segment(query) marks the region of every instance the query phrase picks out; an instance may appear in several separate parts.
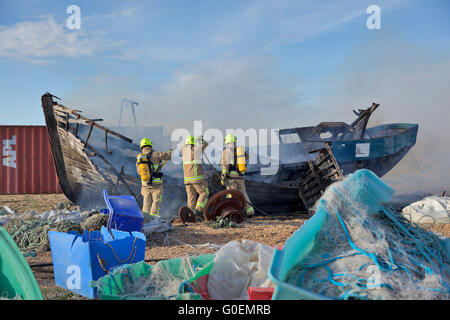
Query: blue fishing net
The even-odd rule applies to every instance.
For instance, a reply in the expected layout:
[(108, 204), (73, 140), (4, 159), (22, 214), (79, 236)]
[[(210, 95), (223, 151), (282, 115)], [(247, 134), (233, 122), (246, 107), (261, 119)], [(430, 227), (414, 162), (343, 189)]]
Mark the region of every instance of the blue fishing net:
[(322, 196), (318, 208), (326, 211), (326, 221), (317, 235), (314, 247), (301, 262), (290, 270), (287, 282), (303, 289), (334, 299), (450, 299), (449, 265), (450, 259), (442, 239), (437, 235), (409, 222), (400, 214), (381, 204), (376, 194), (386, 192), (385, 199), (389, 198), (389, 191), (374, 190), (370, 181), (349, 180), (332, 185)]

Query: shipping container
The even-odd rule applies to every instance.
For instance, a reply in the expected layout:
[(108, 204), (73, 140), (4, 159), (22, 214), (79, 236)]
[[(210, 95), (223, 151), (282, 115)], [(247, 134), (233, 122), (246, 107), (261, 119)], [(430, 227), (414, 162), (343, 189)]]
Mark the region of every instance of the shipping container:
[(0, 126), (0, 154), (1, 158), (0, 177), (0, 194), (29, 194), (52, 193), (62, 193), (59, 184), (50, 146), (46, 126)]

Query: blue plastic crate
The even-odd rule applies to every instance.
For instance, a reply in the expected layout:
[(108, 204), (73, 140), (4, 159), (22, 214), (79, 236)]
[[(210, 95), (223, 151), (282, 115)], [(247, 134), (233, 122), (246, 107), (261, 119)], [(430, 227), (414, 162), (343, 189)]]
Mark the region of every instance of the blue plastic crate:
[(108, 195), (107, 190), (103, 190), (103, 196), (109, 211), (108, 229), (113, 229), (132, 232), (132, 231), (136, 231), (140, 232), (142, 229), (144, 221), (143, 215), (134, 197), (129, 195), (113, 196)]
[[(282, 250), (275, 250), (269, 269), (268, 275), (271, 280), (276, 286), (275, 292), (272, 297), (273, 300), (298, 300), (303, 299), (307, 300), (328, 299), (327, 297), (308, 291), (286, 282), (289, 273), (292, 268), (297, 265), (307, 256), (314, 246), (318, 232), (320, 231), (327, 217), (326, 207), (321, 198), (320, 203), (315, 214), (307, 221), (287, 240), (285, 245)], [(353, 200), (361, 202), (368, 206), (376, 207), (376, 203), (388, 202), (395, 191), (387, 185), (377, 176), (372, 171), (365, 169), (361, 169), (352, 174), (348, 175), (342, 183)]]
[(276, 286), (272, 300), (297, 300), (302, 299), (309, 300), (326, 299), (324, 297), (286, 282), (289, 271), (296, 265), (308, 254), (315, 244), (316, 236), (326, 219), (326, 212), (322, 207), (307, 221), (287, 240), (285, 245), (282, 250), (275, 249), (271, 264), (269, 268), (268, 276)]
[(139, 232), (125, 232), (112, 229), (110, 233), (104, 226), (100, 231), (85, 231), (82, 235), (75, 232), (64, 233), (62, 232), (50, 231), (49, 236), (54, 272), (55, 284), (60, 287), (70, 290), (84, 297), (92, 298), (96, 298), (96, 289), (90, 287), (91, 281), (95, 281), (108, 273), (106, 272), (124, 264), (128, 264), (143, 261), (145, 257), (145, 253), (146, 239), (145, 235)]

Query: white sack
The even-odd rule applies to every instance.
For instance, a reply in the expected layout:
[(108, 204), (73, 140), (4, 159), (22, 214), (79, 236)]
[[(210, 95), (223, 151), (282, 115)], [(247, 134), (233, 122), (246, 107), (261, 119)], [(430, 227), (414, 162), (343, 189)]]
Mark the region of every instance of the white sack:
[(450, 223), (450, 197), (441, 197), (431, 196), (419, 201), (415, 202), (403, 208), (402, 213), (403, 216), (412, 222), (419, 223)]
[(267, 287), (271, 283), (267, 276), (267, 272), (271, 262), (274, 248), (265, 245), (251, 240), (243, 240), (243, 242), (233, 241), (229, 242), (217, 251), (213, 266), (209, 274), (208, 285), (209, 296), (214, 300), (249, 299), (247, 292), (248, 287)]

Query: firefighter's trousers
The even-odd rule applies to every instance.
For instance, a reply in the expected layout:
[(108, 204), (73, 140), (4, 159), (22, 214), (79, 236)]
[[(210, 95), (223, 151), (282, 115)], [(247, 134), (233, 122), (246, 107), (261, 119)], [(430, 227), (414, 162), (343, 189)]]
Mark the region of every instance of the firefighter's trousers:
[(146, 214), (155, 215), (159, 216), (160, 209), (162, 201), (163, 190), (163, 186), (161, 183), (160, 185), (142, 186), (141, 191), (143, 198), (143, 206), (142, 211), (144, 215)]
[(248, 216), (253, 215), (254, 213), (254, 208), (249, 204), (250, 202), (249, 198), (246, 191), (245, 180), (243, 179), (227, 179), (226, 182), (226, 189), (230, 189), (238, 191), (242, 193), (247, 201), (246, 206), (246, 211)]
[(193, 210), (197, 210), (202, 212), (208, 200), (209, 195), (209, 191), (207, 181), (202, 181), (204, 182), (188, 184), (185, 185), (186, 189), (187, 197), (187, 205), (189, 209)]

